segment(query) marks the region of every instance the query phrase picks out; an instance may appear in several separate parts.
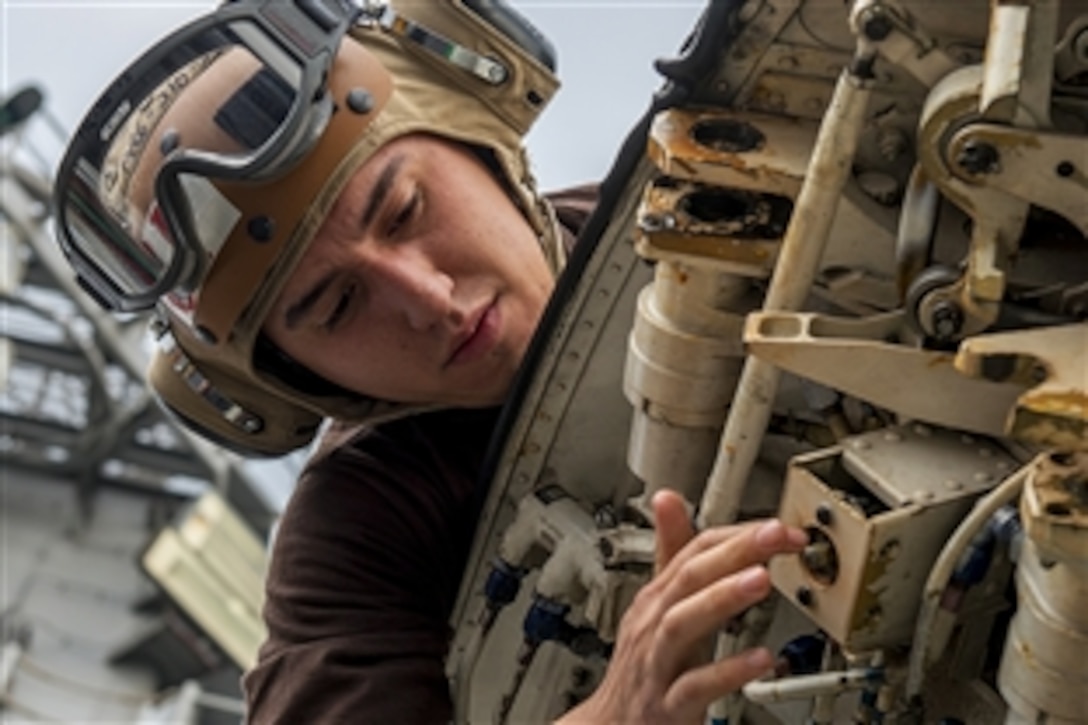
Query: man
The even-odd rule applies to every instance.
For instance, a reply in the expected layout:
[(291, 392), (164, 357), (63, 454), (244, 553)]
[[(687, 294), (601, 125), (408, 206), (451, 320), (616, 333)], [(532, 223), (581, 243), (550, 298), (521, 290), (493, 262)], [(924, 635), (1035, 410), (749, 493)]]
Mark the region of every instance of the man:
[[(521, 139), (555, 88), (548, 44), (499, 3), (399, 3), (381, 16), (359, 15), (337, 1), (287, 3), (242, 0), (186, 26), (135, 62), (98, 101), (74, 138), (58, 175), (57, 208), (61, 242), (85, 286), (109, 308), (126, 311), (156, 308), (160, 346), (148, 378), (165, 405), (198, 433), (250, 453), (277, 454), (308, 444), (323, 418), (335, 420), (303, 473), (278, 529), (267, 584), (268, 639), (244, 683), (252, 722), (445, 722), (452, 714), (443, 668), (450, 613), (476, 523), (480, 465), (501, 404), (542, 314), (557, 272), (590, 202), (586, 189), (545, 200), (536, 191)], [(772, 657), (763, 648), (708, 665), (697, 654), (723, 623), (768, 594), (767, 558), (801, 549), (805, 535), (773, 521), (694, 533), (681, 498), (665, 491), (654, 499), (658, 571), (627, 612), (602, 686), (563, 722), (701, 722), (708, 703), (769, 670)]]

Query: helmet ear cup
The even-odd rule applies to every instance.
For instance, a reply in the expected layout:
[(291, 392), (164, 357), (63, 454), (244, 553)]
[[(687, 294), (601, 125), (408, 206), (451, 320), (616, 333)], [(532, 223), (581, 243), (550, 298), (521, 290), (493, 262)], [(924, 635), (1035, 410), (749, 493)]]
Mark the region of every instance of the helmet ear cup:
[(159, 404), (172, 419), (205, 439), (245, 457), (264, 458), (284, 455), (311, 443), (324, 418), (320, 414), (237, 379), (212, 364), (203, 363), (198, 371), (180, 349), (166, 350), (159, 348), (154, 354), (148, 370), (148, 383)]
[(502, 0), (463, 0), (465, 6), (516, 44), (531, 57), (538, 61), (551, 72), (556, 72), (557, 64), (557, 54), (553, 44), (526, 18)]

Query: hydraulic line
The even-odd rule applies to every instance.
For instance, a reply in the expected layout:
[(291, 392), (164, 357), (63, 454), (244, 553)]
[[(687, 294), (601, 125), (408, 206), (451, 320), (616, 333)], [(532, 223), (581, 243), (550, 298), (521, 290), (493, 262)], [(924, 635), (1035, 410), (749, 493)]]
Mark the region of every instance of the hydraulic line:
[(762, 704), (812, 698), (868, 688), (882, 680), (884, 674), (880, 668), (862, 667), (843, 671), (822, 672), (817, 674), (795, 676), (775, 680), (751, 682), (744, 686), (743, 691), (744, 695), (749, 701)]
[[(811, 288), (828, 239), (839, 201), (850, 174), (852, 162), (864, 124), (871, 91), (871, 66), (875, 55), (862, 43), (852, 64), (841, 73), (817, 137), (809, 166), (787, 229), (763, 304), (764, 311), (793, 311), (800, 308)], [(781, 374), (775, 366), (749, 356), (745, 362), (700, 508), (700, 526), (724, 524), (735, 520), (744, 486), (758, 453), (764, 432), (769, 421)]]
[(943, 547), (929, 574), (925, 588), (911, 648), (905, 690), (907, 703), (920, 696), (926, 666), (937, 659), (941, 653), (931, 650), (931, 638), (941, 598), (965, 549), (996, 512), (1019, 496), (1025, 482), (1034, 466), (1034, 462), (1019, 469), (977, 502), (964, 518)]

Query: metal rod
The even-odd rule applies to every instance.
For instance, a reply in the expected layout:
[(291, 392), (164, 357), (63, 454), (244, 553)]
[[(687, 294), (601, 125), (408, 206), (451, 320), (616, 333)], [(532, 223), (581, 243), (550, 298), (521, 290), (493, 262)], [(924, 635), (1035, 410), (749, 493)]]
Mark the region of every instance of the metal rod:
[(862, 667), (844, 671), (830, 672), (790, 677), (776, 680), (751, 682), (744, 686), (743, 694), (749, 701), (762, 704), (810, 698), (855, 690), (865, 689), (878, 682), (884, 677), (880, 668)]
[[(847, 181), (866, 115), (871, 83), (866, 74), (872, 57), (860, 56), (841, 74), (818, 134), (810, 163), (791, 218), (763, 305), (764, 311), (791, 311), (799, 308), (809, 292), (823, 254), (842, 191)], [(779, 384), (780, 372), (774, 365), (747, 357), (700, 508), (700, 524), (704, 526), (727, 523), (735, 520), (744, 486), (759, 449)]]

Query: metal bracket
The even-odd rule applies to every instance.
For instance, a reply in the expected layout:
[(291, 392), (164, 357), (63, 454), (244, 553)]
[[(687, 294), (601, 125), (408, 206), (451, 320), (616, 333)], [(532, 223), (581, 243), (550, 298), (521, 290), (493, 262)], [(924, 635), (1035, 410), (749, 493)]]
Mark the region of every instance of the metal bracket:
[(1076, 226), (1082, 233), (1088, 235), (1088, 149), (1083, 136), (1071, 135), (991, 124), (972, 124), (958, 132), (949, 144), (949, 158), (965, 158), (971, 149), (992, 148), (993, 160), (989, 167), (972, 174), (961, 168), (953, 171), (969, 184), (996, 189), (1059, 214)]
[(1088, 369), (1085, 365), (1085, 353), (1088, 349), (1088, 324), (1077, 324), (979, 336), (962, 342), (954, 366), (966, 375), (1029, 386), (1016, 400), (1008, 425), (1008, 434), (1020, 440), (1065, 449), (1088, 450)]
[(751, 355), (783, 369), (897, 413), (905, 417), (974, 433), (997, 436), (1005, 435), (1006, 419), (1024, 390), (1024, 385), (1016, 382), (995, 382), (965, 375), (954, 366), (954, 355), (947, 352), (921, 349), (884, 341), (897, 333), (905, 325), (903, 313), (897, 312), (860, 319), (840, 318), (811, 313), (762, 312), (749, 315), (743, 339)]

